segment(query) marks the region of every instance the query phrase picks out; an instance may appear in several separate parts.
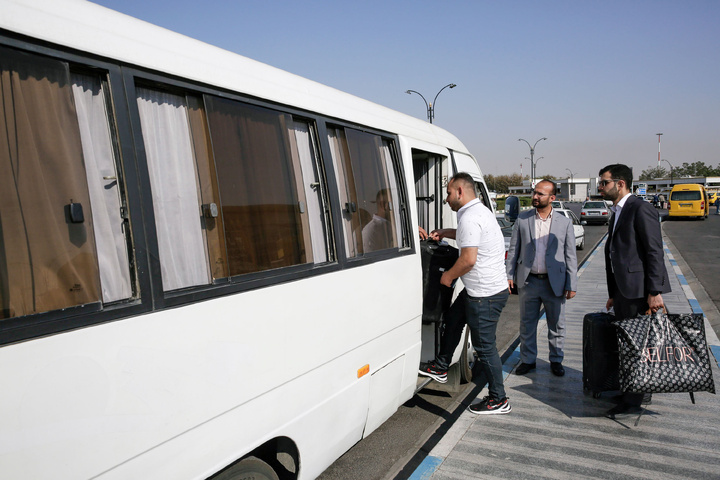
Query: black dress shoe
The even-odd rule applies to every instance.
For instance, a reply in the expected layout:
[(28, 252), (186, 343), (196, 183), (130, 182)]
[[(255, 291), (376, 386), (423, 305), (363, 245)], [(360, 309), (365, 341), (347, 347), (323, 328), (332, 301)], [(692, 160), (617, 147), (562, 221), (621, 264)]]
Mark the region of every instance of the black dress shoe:
[(644, 409), (638, 405), (632, 405), (625, 403), (620, 403), (620, 404), (612, 408), (606, 412), (605, 416), (611, 419), (615, 419), (619, 417), (630, 415), (639, 414)]
[(533, 370), (536, 368), (536, 363), (529, 364), (525, 363), (522, 363), (516, 368), (515, 373), (517, 375), (524, 375)]
[(551, 372), (555, 375), (560, 377), (565, 375), (565, 370), (561, 363), (559, 362), (551, 362)]

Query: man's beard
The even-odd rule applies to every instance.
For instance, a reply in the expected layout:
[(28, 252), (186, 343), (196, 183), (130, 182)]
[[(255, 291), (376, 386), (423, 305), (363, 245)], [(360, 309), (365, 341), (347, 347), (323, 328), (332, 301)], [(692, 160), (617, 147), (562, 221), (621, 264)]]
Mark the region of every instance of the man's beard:
[(604, 191), (602, 195), (603, 198), (609, 200), (613, 201), (617, 199), (618, 195), (618, 191), (616, 186), (612, 186), (614, 187), (610, 190)]

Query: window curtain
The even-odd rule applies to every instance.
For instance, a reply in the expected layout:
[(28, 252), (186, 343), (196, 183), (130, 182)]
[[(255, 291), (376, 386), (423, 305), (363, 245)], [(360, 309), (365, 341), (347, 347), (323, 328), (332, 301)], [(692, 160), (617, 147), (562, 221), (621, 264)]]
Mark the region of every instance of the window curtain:
[(306, 195), (313, 254), (315, 263), (328, 262), (327, 253), (326, 232), (324, 224), (324, 210), (322, 206), (321, 185), (317, 170), (317, 160), (315, 156), (309, 124), (302, 121), (293, 121), (293, 127)]
[[(95, 253), (92, 214), (83, 162), (83, 154), (67, 64), (58, 61), (0, 47), (0, 318), (26, 315), (95, 302), (100, 300), (100, 281)], [(67, 206), (72, 202), (83, 205), (84, 223), (68, 222)]]
[(121, 204), (114, 152), (106, 107), (106, 100), (99, 77), (77, 74), (73, 74), (72, 78), (74, 99), (77, 111), (88, 185), (93, 214), (93, 223), (100, 274), (103, 301), (106, 303), (129, 298), (132, 294), (128, 253), (124, 229), (125, 225), (120, 213)]
[(390, 220), (393, 227), (392, 230), (393, 236), (392, 245), (397, 246), (401, 244), (399, 240), (403, 238), (402, 231), (401, 213), (402, 209), (401, 198), (399, 190), (399, 183), (396, 175), (389, 141), (383, 138), (380, 147), (380, 152), (385, 172), (387, 176), (388, 187), (391, 195), (390, 216)]
[(210, 283), (209, 270), (200, 221), (200, 206), (193, 149), (190, 136), (187, 109), (184, 97), (145, 88), (137, 88), (138, 104), (150, 178), (163, 286), (165, 291)]
[[(344, 130), (340, 128), (328, 128), (329, 142), (332, 154), (336, 177), (338, 181), (338, 191), (342, 209), (343, 221), (343, 228), (345, 235), (344, 241), (346, 250), (346, 255), (351, 258), (362, 253), (362, 243), (361, 228), (371, 220), (367, 217), (362, 224), (360, 220), (360, 213), (357, 207), (358, 203), (348, 145)], [(354, 205), (354, 210), (348, 207)]]
[[(187, 96), (189, 118), (192, 140), (198, 173), (199, 188), (202, 200), (204, 214), (202, 218), (203, 232), (208, 250), (209, 263), (213, 279), (226, 278), (228, 274), (228, 266), (223, 221), (219, 211), (221, 203), (215, 165), (204, 106), (201, 97)], [(215, 204), (218, 209), (217, 216), (213, 217), (210, 213), (210, 204)]]
[(207, 96), (206, 101), (210, 131), (218, 176), (230, 274), (237, 275), (300, 264), (307, 262), (303, 240), (302, 223), (298, 207), (299, 198), (289, 149), (288, 126), (292, 121), (280, 113), (230, 100)]

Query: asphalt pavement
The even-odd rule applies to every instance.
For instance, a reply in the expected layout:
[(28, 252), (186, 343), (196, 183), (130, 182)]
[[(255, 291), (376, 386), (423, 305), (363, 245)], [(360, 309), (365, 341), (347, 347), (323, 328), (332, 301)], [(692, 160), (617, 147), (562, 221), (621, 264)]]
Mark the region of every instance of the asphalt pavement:
[[(601, 245), (580, 271), (578, 294), (566, 307), (565, 377), (555, 377), (549, 373), (547, 342), (538, 342), (538, 368), (522, 377), (511, 373), (519, 362), (519, 352), (514, 354), (505, 362), (506, 386), (513, 410), (509, 415), (477, 416), (465, 410), (448, 429), (426, 443), (420, 450), (427, 453), (421, 463), (412, 472), (405, 470), (386, 478), (420, 480), (487, 478), (509, 479), (542, 478), (567, 479), (586, 478), (639, 479), (676, 478), (718, 479), (720, 468), (720, 438), (717, 420), (720, 415), (720, 398), (707, 392), (697, 392), (692, 404), (688, 393), (654, 394), (652, 403), (644, 408), (642, 417), (638, 415), (609, 419), (603, 413), (615, 404), (607, 393), (596, 399), (582, 388), (582, 320), (585, 313), (602, 310), (606, 299), (605, 268)], [(693, 274), (668, 235), (664, 233), (666, 264), (670, 277), (672, 292), (663, 296), (669, 311), (679, 313), (704, 313), (708, 343), (712, 352), (711, 361), (715, 380), (720, 376), (717, 359), (720, 354), (720, 341), (707, 320), (718, 312), (704, 312), (687, 278)], [(544, 338), (547, 327), (540, 321), (537, 338)], [(475, 400), (468, 399), (467, 406)]]

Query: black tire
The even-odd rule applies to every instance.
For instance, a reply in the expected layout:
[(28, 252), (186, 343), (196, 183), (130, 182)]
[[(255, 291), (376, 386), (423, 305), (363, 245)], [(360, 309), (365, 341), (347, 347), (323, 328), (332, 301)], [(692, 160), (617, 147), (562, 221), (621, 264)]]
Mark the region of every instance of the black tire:
[(460, 370), (460, 377), (461, 383), (468, 383), (472, 381), (474, 368), (476, 361), (475, 353), (474, 350), (470, 344), (470, 332), (469, 328), (466, 328), (463, 345), (466, 347), (462, 351), (459, 364)]
[(256, 457), (248, 457), (231, 466), (213, 477), (213, 480), (243, 480), (247, 479), (262, 480), (279, 480), (279, 477), (270, 465)]

